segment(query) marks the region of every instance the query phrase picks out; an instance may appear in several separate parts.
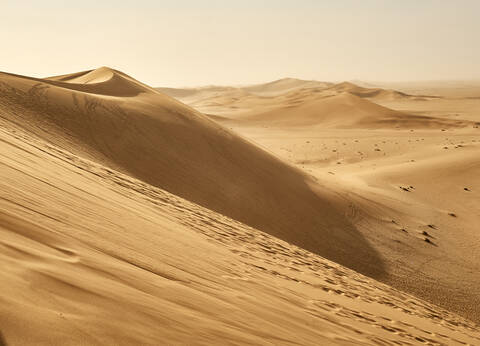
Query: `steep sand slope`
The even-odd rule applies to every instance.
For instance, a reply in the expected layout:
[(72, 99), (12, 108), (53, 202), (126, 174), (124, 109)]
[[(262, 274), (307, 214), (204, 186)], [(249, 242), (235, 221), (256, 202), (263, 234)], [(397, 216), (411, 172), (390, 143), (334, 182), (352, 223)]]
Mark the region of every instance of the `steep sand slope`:
[(480, 273), (479, 266), (480, 240), (477, 226), (480, 219), (480, 180), (480, 130), (475, 128), (452, 129), (445, 131), (438, 129), (417, 130), (379, 129), (375, 130), (355, 129), (328, 129), (301, 127), (262, 127), (242, 126), (239, 122), (234, 129), (270, 150), (285, 160), (295, 164), (348, 198), (350, 202), (345, 214), (383, 258), (387, 274), (382, 280), (394, 286), (415, 294), (480, 322)]
[(342, 93), (338, 95), (327, 97), (321, 97), (309, 102), (303, 102), (298, 105), (294, 106), (289, 105), (264, 112), (250, 112), (248, 116), (241, 118), (242, 121), (258, 122), (272, 126), (283, 126), (287, 127), (298, 126), (311, 126), (316, 125), (331, 128), (422, 128), (456, 127), (467, 126), (467, 122), (410, 114), (397, 111), (384, 107), (349, 93)]
[(311, 178), (216, 124), (203, 115), (123, 74), (107, 68), (44, 80), (6, 74), (1, 75), (1, 117), (21, 126), (32, 133), (62, 148), (133, 176), (139, 179), (206, 207), (357, 270), (378, 277), (383, 274), (382, 261), (344, 216), (342, 210), (347, 201), (338, 196), (326, 186), (320, 186)]
[[(222, 115), (211, 117), (316, 177), (321, 184), (329, 186), (350, 202), (344, 208), (345, 214), (381, 256), (387, 275), (381, 277), (383, 281), (474, 319), (480, 322), (480, 272), (478, 255), (480, 251), (477, 225), (480, 220), (480, 199), (477, 193), (480, 146), (480, 104), (478, 99), (458, 99), (456, 93), (451, 95), (444, 93), (442, 98), (424, 97), (420, 100), (411, 96), (392, 98), (367, 97), (366, 92), (374, 88), (363, 88), (360, 97), (352, 94), (353, 84), (343, 83), (344, 88), (314, 89), (301, 89), (268, 99), (271, 104), (254, 102), (237, 102), (238, 107), (233, 113), (220, 105), (210, 110)], [(472, 96), (476, 90), (462, 90)], [(465, 192), (464, 187), (472, 189)]]
[(83, 158), (37, 138), (24, 129), (20, 115), (16, 124), (6, 120), (3, 113), (0, 122), (0, 279), (2, 286), (0, 301), (0, 342), (10, 345), (40, 344), (51, 345), (132, 345), (177, 344), (201, 345), (226, 344), (293, 345), (333, 345), (414, 344), (460, 345), (480, 343), (480, 329), (470, 322), (411, 296), (404, 294), (320, 257), (92, 161)]

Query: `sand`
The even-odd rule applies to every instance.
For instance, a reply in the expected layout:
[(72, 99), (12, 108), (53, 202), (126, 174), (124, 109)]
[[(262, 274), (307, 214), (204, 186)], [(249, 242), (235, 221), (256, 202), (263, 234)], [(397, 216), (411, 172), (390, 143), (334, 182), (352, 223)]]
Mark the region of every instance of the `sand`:
[(37, 136), (78, 156), (85, 157), (227, 216), (350, 267), (374, 275), (383, 273), (382, 265), (371, 265), (379, 261), (377, 253), (369, 246), (351, 223), (343, 217), (340, 205), (343, 203), (334, 190), (319, 185), (304, 172), (287, 164), (189, 107), (144, 85), (121, 73), (107, 68), (93, 71), (41, 80), (4, 74), (3, 117), (22, 126)]
[[(6, 344), (293, 344), (315, 345), (322, 344), (363, 345), (396, 343), (476, 344), (480, 342), (476, 305), (478, 236), (473, 224), (479, 219), (478, 136), (474, 117), (451, 119), (437, 114), (420, 114), (376, 104), (373, 99), (332, 89), (332, 83), (290, 80), (243, 88), (203, 88), (176, 92), (200, 103), (210, 97), (209, 106), (186, 105), (116, 70), (102, 68), (75, 74), (42, 79), (0, 73), (0, 249), (2, 293), (0, 301), (0, 340)], [(256, 117), (295, 99), (299, 109), (342, 98), (377, 112), (383, 117), (400, 117), (400, 128), (386, 128), (384, 118), (377, 122), (368, 112), (359, 112), (348, 124), (349, 129), (323, 121), (311, 125), (271, 121), (273, 115)], [(216, 118), (202, 114), (205, 107), (217, 114)], [(327, 115), (332, 120), (348, 109)], [(407, 95), (404, 102), (438, 102), (413, 100)], [(307, 94), (306, 106), (298, 95)], [(219, 99), (231, 100), (223, 106)]]
[(458, 89), (453, 93), (451, 83), (437, 85), (434, 90), (432, 83), (426, 83), (431, 88), (405, 87), (400, 91), (369, 86), (359, 86), (349, 81), (324, 87), (300, 88), (270, 97), (237, 99), (233, 111), (230, 104), (209, 105), (198, 98), (192, 106), (209, 114), (211, 118), (242, 135), (313, 176), (319, 184), (332, 188), (348, 202), (343, 208), (344, 214), (377, 252), (384, 266), (383, 273), (374, 277), (389, 284), (459, 313), (478, 322), (480, 318), (479, 234), (477, 228), (480, 217), (479, 179), (480, 167), (480, 101), (472, 96), (477, 90), (473, 87), (467, 97), (459, 97)]

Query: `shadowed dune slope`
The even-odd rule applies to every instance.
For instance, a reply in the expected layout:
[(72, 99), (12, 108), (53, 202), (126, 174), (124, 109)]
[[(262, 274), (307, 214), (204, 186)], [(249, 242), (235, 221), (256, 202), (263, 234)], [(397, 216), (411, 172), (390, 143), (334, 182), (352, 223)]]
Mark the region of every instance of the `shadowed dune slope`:
[(480, 340), (480, 330), (474, 323), (288, 243), (107, 167), (83, 158), (37, 138), (0, 117), (0, 278), (2, 292), (0, 299), (0, 344), (5, 345), (237, 345), (409, 345), (419, 343), (435, 345), (476, 345)]
[(383, 272), (382, 260), (343, 215), (344, 201), (326, 187), (316, 185), (312, 179), (247, 141), (223, 128), (203, 115), (167, 96), (162, 94), (124, 74), (107, 68), (44, 80), (0, 73), (0, 117), (57, 146), (89, 159), (129, 174), (148, 183), (264, 231), (342, 264), (373, 276), (380, 276)]
[(426, 116), (416, 115), (393, 110), (374, 103), (349, 93), (343, 93), (333, 96), (323, 97), (294, 106), (287, 106), (255, 114), (251, 114), (241, 120), (260, 122), (275, 126), (305, 126), (320, 125), (324, 127), (341, 128), (426, 128), (453, 127), (459, 127), (466, 126), (468, 122), (457, 121)]

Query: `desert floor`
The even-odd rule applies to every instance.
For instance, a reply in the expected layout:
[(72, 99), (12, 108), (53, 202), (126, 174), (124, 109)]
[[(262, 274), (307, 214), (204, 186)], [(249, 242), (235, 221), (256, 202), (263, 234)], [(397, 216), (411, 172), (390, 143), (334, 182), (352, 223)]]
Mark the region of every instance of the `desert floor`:
[(428, 344), (433, 345), (480, 344), (480, 231), (480, 102), (472, 85), (453, 94), (452, 85), (418, 86), (414, 89), (318, 82), (289, 79), (248, 87), (211, 87), (191, 89), (154, 89), (123, 73), (105, 68), (43, 79), (0, 73), (0, 269), (0, 344), (14, 345), (143, 344), (238, 344), (363, 345)]

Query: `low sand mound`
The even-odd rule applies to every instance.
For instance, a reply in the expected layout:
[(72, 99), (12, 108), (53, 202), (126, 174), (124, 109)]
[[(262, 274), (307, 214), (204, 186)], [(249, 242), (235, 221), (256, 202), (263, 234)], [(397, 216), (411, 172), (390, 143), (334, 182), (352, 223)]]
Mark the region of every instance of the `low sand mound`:
[(316, 125), (324, 127), (337, 128), (433, 128), (456, 127), (467, 126), (466, 122), (409, 114), (387, 108), (364, 99), (350, 93), (340, 93), (342, 94), (326, 97), (321, 97), (308, 102), (300, 102), (300, 104), (292, 106), (290, 105), (265, 112), (255, 114), (251, 114), (240, 120), (245, 121), (251, 121), (266, 124), (270, 126), (312, 126)]
[(104, 68), (85, 73), (44, 80), (7, 74), (0, 74), (0, 111), (1, 117), (54, 144), (81, 156), (119, 170), (177, 195), (358, 270), (373, 275), (381, 275), (383, 271), (381, 260), (343, 215), (343, 201), (326, 187), (319, 187), (308, 177), (190, 108), (117, 71)]

